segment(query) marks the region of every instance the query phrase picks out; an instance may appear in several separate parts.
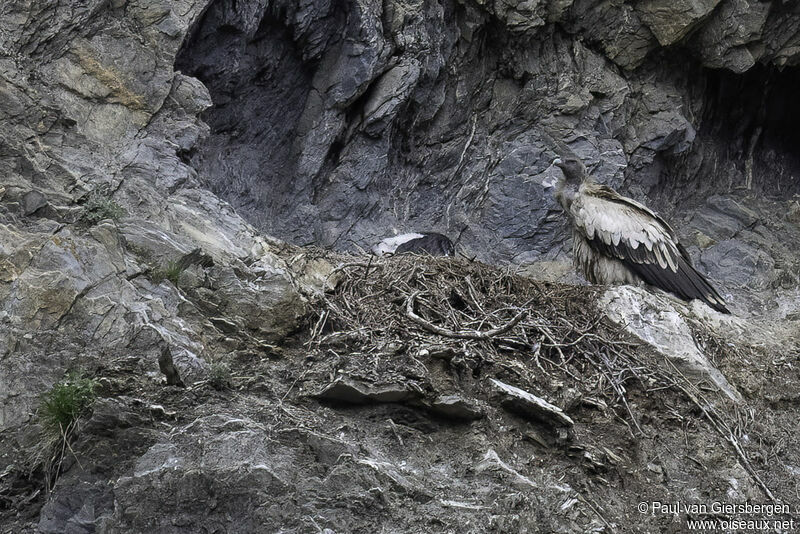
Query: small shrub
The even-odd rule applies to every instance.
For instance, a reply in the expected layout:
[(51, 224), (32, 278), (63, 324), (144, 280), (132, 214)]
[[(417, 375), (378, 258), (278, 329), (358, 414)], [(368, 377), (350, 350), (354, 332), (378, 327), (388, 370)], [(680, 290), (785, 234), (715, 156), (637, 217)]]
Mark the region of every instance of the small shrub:
[(40, 417), (45, 426), (57, 431), (61, 435), (74, 423), (81, 414), (95, 399), (94, 391), (96, 384), (94, 380), (86, 378), (81, 378), (75, 375), (69, 375), (57, 383), (47, 392), (43, 395), (40, 408)]
[(125, 243), (126, 248), (131, 252), (139, 259), (144, 263), (151, 265), (155, 263), (153, 252), (151, 250), (144, 247), (138, 246), (136, 244), (128, 242), (129, 243)]
[(32, 474), (40, 469), (44, 475), (44, 482), (47, 493), (52, 491), (61, 472), (64, 457), (69, 452), (75, 455), (70, 445), (80, 417), (93, 402), (95, 398), (96, 381), (73, 374), (68, 375), (42, 395), (38, 415), (42, 428), (40, 440), (27, 450), (25, 462)]
[(126, 210), (110, 198), (98, 193), (91, 193), (88, 199), (85, 203), (81, 215), (81, 219), (90, 224), (96, 224), (103, 220), (107, 219), (118, 220), (126, 214)]
[(211, 364), (209, 374), (209, 383), (215, 390), (222, 390), (230, 388), (232, 385), (232, 375), (230, 367), (223, 362), (217, 361)]
[(169, 261), (166, 265), (153, 270), (151, 273), (150, 277), (153, 282), (157, 284), (166, 279), (173, 283), (177, 287), (178, 287), (180, 276), (184, 269), (181, 263), (177, 261)]

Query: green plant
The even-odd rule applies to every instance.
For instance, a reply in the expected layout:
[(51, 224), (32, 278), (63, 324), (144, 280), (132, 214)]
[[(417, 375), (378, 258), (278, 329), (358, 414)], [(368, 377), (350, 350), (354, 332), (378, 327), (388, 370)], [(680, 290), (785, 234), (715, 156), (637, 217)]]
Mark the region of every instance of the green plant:
[(117, 220), (124, 216), (127, 212), (120, 205), (110, 198), (99, 193), (93, 192), (89, 196), (83, 207), (80, 218), (90, 224), (96, 224), (101, 221), (107, 219)]
[(69, 374), (61, 381), (57, 383), (48, 391), (42, 397), (39, 413), (42, 423), (48, 428), (56, 431), (60, 436), (66, 433), (86, 408), (91, 405), (95, 397), (94, 390), (97, 384), (94, 380), (80, 377), (74, 374)]
[(94, 401), (96, 381), (71, 372), (42, 395), (38, 415), (42, 428), (40, 440), (28, 450), (26, 462), (32, 474), (40, 468), (44, 474), (44, 483), (48, 493), (52, 490), (61, 472), (62, 463), (68, 451), (75, 455), (70, 443), (80, 417)]
[(179, 261), (170, 261), (164, 266), (154, 269), (151, 273), (150, 277), (153, 282), (157, 284), (166, 279), (172, 282), (177, 288), (180, 278), (180, 276), (184, 269), (184, 267)]
[(209, 371), (209, 383), (215, 390), (222, 390), (230, 388), (232, 384), (231, 380), (232, 374), (230, 367), (225, 362), (216, 361), (211, 363)]

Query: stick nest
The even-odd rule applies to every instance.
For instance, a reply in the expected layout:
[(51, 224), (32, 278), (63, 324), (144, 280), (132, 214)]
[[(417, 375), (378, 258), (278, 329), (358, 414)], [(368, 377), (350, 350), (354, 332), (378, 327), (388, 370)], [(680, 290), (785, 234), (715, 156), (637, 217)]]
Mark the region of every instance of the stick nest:
[(435, 258), (412, 255), (399, 255), (387, 258), (345, 258), (332, 274), (337, 289), (325, 296), (317, 310), (310, 343), (320, 350), (345, 344), (350, 350), (365, 353), (386, 351), (386, 347), (449, 347), (456, 351), (478, 354), (485, 361), (500, 364), (510, 359), (534, 364), (536, 369), (547, 374), (565, 374), (607, 396), (612, 403), (624, 402), (625, 382), (633, 377), (650, 384), (641, 376), (648, 373), (637, 361), (634, 342), (604, 317), (597, 306), (597, 288), (565, 285), (533, 280), (502, 269), (459, 258)]
[(477, 366), (489, 364), (513, 372), (522, 383), (542, 382), (542, 377), (570, 383), (586, 397), (593, 396), (613, 410), (623, 410), (621, 417), (633, 435), (645, 435), (627, 399), (634, 387), (645, 397), (668, 390), (688, 401), (727, 443), (763, 492), (772, 502), (776, 499), (749, 463), (727, 409), (718, 410), (719, 402), (713, 401), (671, 364), (647, 356), (650, 350), (607, 319), (597, 304), (599, 288), (541, 282), (504, 270), (460, 258), (435, 258), (412, 255), (401, 255), (385, 258), (327, 256), (342, 263), (329, 275), (336, 289), (322, 297), (308, 343), (310, 350), (367, 354), (396, 353), (419, 354), (425, 347), (478, 356)]

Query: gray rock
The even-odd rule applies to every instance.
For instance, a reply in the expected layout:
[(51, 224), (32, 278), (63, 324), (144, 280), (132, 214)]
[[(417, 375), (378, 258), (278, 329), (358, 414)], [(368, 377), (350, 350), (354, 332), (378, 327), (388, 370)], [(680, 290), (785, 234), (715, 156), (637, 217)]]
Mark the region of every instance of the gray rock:
[(764, 27), (769, 29), (762, 38), (766, 49), (765, 55), (775, 64), (779, 66), (797, 65), (800, 60), (800, 50), (797, 49), (800, 42), (800, 5), (783, 3), (780, 8), (771, 10)]
[(721, 0), (644, 0), (636, 3), (636, 9), (645, 23), (656, 37), (662, 46), (667, 46), (675, 43), (684, 37), (699, 25), (701, 21), (711, 13)]
[(397, 384), (377, 385), (361, 383), (348, 378), (338, 378), (313, 396), (321, 399), (358, 404), (384, 403), (391, 402), (402, 402), (421, 398), (421, 392), (407, 384)]
[[(196, 308), (206, 302), (201, 294), (184, 295), (165, 285), (155, 287), (142, 274), (201, 248), (213, 261), (227, 285), (210, 298), (219, 318), (243, 325), (265, 339), (277, 340), (295, 328), (306, 303), (266, 241), (225, 203), (198, 187), (195, 171), (182, 162), (175, 151), (190, 151), (206, 128), (196, 115), (211, 104), (208, 92), (197, 79), (173, 73), (173, 60), (186, 31), (205, 6), (189, 2), (174, 11), (170, 6), (132, 2), (123, 10), (94, 4), (74, 9), (53, 6), (52, 17), (41, 15), (51, 8), (33, 2), (24, 12), (49, 19), (52, 26), (26, 25), (13, 5), (3, 23), (20, 25), (3, 33), (3, 52), (39, 50), (36, 61), (6, 56), (0, 63), (0, 135), (11, 142), (3, 147), (2, 242), (0, 251), (0, 359), (15, 355), (0, 371), (0, 428), (22, 425), (34, 410), (40, 394), (61, 378), (67, 368), (92, 366), (91, 361), (108, 359), (108, 354), (141, 359), (148, 371), (157, 371), (158, 345), (166, 340), (173, 348), (173, 361), (183, 380), (192, 381), (204, 377), (205, 358), (216, 342), (202, 334), (209, 325)], [(121, 221), (108, 220), (85, 230), (71, 227), (81, 208), (74, 203), (93, 190), (124, 207), (128, 215)], [(270, 272), (249, 272), (243, 260), (258, 264), (269, 255)], [(252, 296), (243, 299), (229, 286), (236, 283)], [(243, 279), (228, 276), (232, 264)], [(203, 285), (206, 272), (192, 275)], [(37, 337), (29, 334), (30, 329), (42, 329)]]
[[(631, 496), (615, 486), (597, 494), (581, 465), (529, 443), (523, 430), (506, 424), (481, 397), (480, 355), (455, 343), (448, 349), (417, 347), (361, 355), (356, 346), (309, 364), (298, 347), (315, 300), (338, 286), (332, 261), (292, 249), (275, 238), (352, 252), (396, 231), (435, 230), (451, 235), (464, 253), (492, 263), (569, 262), (570, 233), (552, 197), (553, 156), (567, 148), (584, 160), (597, 180), (621, 189), (669, 216), (678, 231), (705, 231), (698, 262), (749, 320), (722, 319), (693, 304), (684, 319), (671, 320), (669, 304), (632, 293), (621, 312), (641, 311), (635, 330), (695, 363), (684, 323), (693, 320), (744, 345), (749, 336), (770, 355), (754, 352), (738, 367), (766, 369), (730, 378), (772, 425), (746, 431), (770, 444), (786, 437), (764, 435), (797, 414), (758, 403), (763, 375), (792, 391), (790, 367), (797, 343), (797, 251), (800, 241), (792, 206), (800, 165), (793, 154), (796, 76), (790, 66), (800, 63), (800, 6), (781, 1), (414, 0), (69, 1), (4, 3), (0, 23), (0, 491), (0, 530), (14, 532), (376, 531), (440, 532), (454, 525), (479, 532), (586, 532), (603, 528), (585, 499), (602, 499), (604, 517), (624, 531)], [(612, 448), (632, 469), (619, 472), (621, 487), (646, 487), (680, 501), (697, 497), (646, 478), (654, 459), (713, 498), (762, 499), (732, 455), (702, 453), (715, 438), (700, 426), (675, 434), (662, 425), (658, 441), (637, 440), (635, 458), (613, 444), (631, 442), (626, 428), (608, 423), (602, 402), (585, 417), (597, 449)], [(41, 396), (69, 370), (84, 371), (103, 385), (93, 413), (77, 427), (51, 495), (20, 461), (42, 442), (35, 416)], [(91, 226), (75, 224), (89, 194), (100, 195), (124, 208), (127, 215)], [(206, 385), (211, 361), (237, 365), (233, 391), (211, 391)], [(305, 399), (321, 383), (331, 395), (376, 405), (353, 412)], [(162, 388), (157, 358), (166, 345), (185, 390)], [(148, 278), (172, 261), (185, 268), (178, 285)], [(706, 470), (700, 475), (673, 453), (688, 442)], [(474, 421), (456, 426), (423, 413), (426, 394), (433, 410)], [(528, 414), (538, 402), (506, 392), (506, 403)], [(582, 496), (558, 482), (565, 471), (576, 473)], [(554, 268), (541, 276), (564, 279), (568, 272)], [(662, 528), (642, 515), (642, 529)], [(781, 482), (789, 469), (763, 477)], [(792, 462), (790, 440), (780, 461)]]
[(712, 242), (718, 240), (729, 239), (736, 235), (743, 227), (741, 223), (733, 218), (712, 208), (706, 208), (697, 211), (694, 215), (690, 223), (693, 228), (711, 238)]
[(758, 45), (758, 41), (762, 36), (765, 24), (771, 7), (769, 3), (757, 2), (746, 0), (733, 0), (723, 2), (698, 32), (693, 41), (693, 46), (705, 65), (714, 68), (727, 68), (735, 72), (744, 72), (752, 67), (764, 51), (764, 47)]
[(103, 524), (105, 517), (113, 506), (114, 499), (112, 488), (103, 480), (97, 480), (93, 482), (83, 481), (57, 489), (42, 510), (41, 517), (37, 526), (37, 531), (48, 534), (74, 533), (78, 534), (95, 532)]
[(500, 394), (502, 407), (526, 418), (556, 426), (569, 427), (574, 426), (574, 421), (559, 408), (528, 392), (495, 379), (490, 379), (490, 382)]
[(484, 412), (481, 407), (470, 401), (458, 395), (442, 395), (430, 402), (430, 409), (438, 415), (448, 418), (459, 420), (475, 420), (484, 417)]
[(713, 195), (706, 200), (707, 204), (719, 212), (735, 219), (743, 226), (750, 227), (759, 221), (760, 217), (756, 212), (738, 202), (733, 198), (720, 195)]
[[(262, 496), (277, 499), (289, 489), (283, 471), (268, 454), (268, 442), (252, 432), (225, 426), (225, 417), (215, 422), (213, 416), (195, 422), (193, 434), (205, 428), (215, 429), (202, 446), (181, 441), (155, 444), (139, 459), (131, 475), (118, 480), (115, 486), (115, 507), (112, 522), (119, 530), (173, 530), (176, 520), (182, 528), (189, 528), (202, 522), (207, 525), (223, 525), (228, 514), (237, 514), (236, 509), (248, 511), (250, 518), (237, 517), (238, 529), (247, 532), (255, 532), (259, 524), (275, 513), (291, 513), (291, 507), (279, 512), (270, 506), (258, 513), (257, 504), (248, 501), (246, 488), (259, 487)], [(203, 471), (194, 471), (191, 466), (199, 460), (206, 466)], [(154, 513), (140, 514), (136, 510), (151, 509)], [(230, 498), (237, 493), (240, 498)], [(214, 497), (225, 494), (226, 498)], [(176, 517), (170, 518), (177, 511)]]
[[(342, 249), (366, 248), (391, 227), (401, 232), (418, 226), (419, 220), (461, 238), (459, 243), (467, 252), (492, 261), (534, 261), (543, 259), (567, 239), (565, 227), (552, 224), (548, 217), (556, 208), (540, 177), (552, 157), (553, 143), (544, 140), (539, 131), (562, 138), (593, 165), (600, 181), (621, 184), (629, 158), (637, 170), (654, 165), (658, 154), (683, 154), (696, 145), (697, 126), (684, 106), (686, 88), (661, 76), (653, 63), (641, 73), (619, 73), (605, 58), (631, 69), (644, 63), (648, 53), (659, 46), (648, 24), (670, 43), (705, 23), (716, 2), (677, 3), (612, 3), (570, 2), (490, 2), (477, 7), (465, 2), (465, 24), (457, 29), (443, 20), (435, 32), (419, 20), (440, 20), (443, 14), (423, 5), (386, 6), (386, 33), (378, 35), (370, 28), (376, 12), (358, 7), (344, 29), (329, 25), (327, 2), (278, 16), (256, 5), (213, 9), (181, 55), (180, 64), (185, 73), (220, 72), (206, 79), (218, 106), (207, 115), (215, 132), (192, 159), (215, 191), (231, 201), (260, 227), (299, 243), (313, 242)], [(487, 12), (509, 30), (504, 56), (508, 58), (511, 80), (478, 72), (466, 75), (457, 93), (447, 90), (454, 82), (441, 70), (444, 64), (480, 65), (472, 48), (450, 48), (459, 37), (465, 41), (484, 24)], [(602, 43), (605, 57), (557, 33), (552, 39), (539, 35), (547, 20), (559, 20), (571, 31)], [(251, 17), (260, 18), (265, 26), (280, 24), (300, 35), (314, 35), (285, 49), (279, 32), (262, 39)], [(514, 126), (501, 142), (492, 143), (489, 132), (520, 117), (543, 123), (539, 130)], [(406, 131), (414, 125), (414, 139), (422, 139), (402, 158), (394, 158), (396, 131)], [(243, 30), (232, 37), (242, 46), (230, 48), (217, 46), (220, 34), (214, 29), (226, 25)], [(267, 92), (257, 92), (262, 82), (252, 78), (252, 64), (267, 64), (262, 75), (279, 82)], [(456, 94), (480, 107), (486, 102), (488, 112), (481, 116), (464, 114), (455, 103)], [(276, 115), (268, 104), (273, 95), (286, 95), (287, 105)], [(540, 47), (516, 47), (515, 36), (523, 33)], [(344, 37), (353, 34), (356, 26), (365, 28), (351, 45)], [(433, 50), (422, 63), (413, 53), (418, 50)], [(390, 62), (383, 57), (394, 46), (399, 55)], [(653, 187), (660, 181), (657, 173), (648, 171)], [(280, 62), (262, 61), (271, 54), (282, 57)], [(606, 135), (623, 142), (612, 149)], [(742, 12), (735, 9), (726, 20), (737, 20)], [(344, 84), (343, 70), (352, 70), (351, 80)], [(285, 181), (277, 178), (288, 172), (294, 178)], [(231, 167), (224, 162), (232, 158), (240, 163)], [(413, 188), (414, 195), (395, 194)], [(574, 52), (575, 62), (562, 61)], [(346, 50), (347, 59), (335, 57)], [(522, 86), (512, 80), (528, 79)]]
[(500, 472), (505, 474), (509, 477), (512, 484), (518, 487), (536, 487), (536, 483), (528, 477), (520, 473), (505, 462), (501, 460), (495, 450), (489, 449), (484, 456), (482, 460), (476, 467), (476, 471), (480, 472), (491, 471)]
[(774, 260), (767, 252), (757, 245), (752, 245), (740, 239), (725, 239), (703, 250), (700, 256), (700, 264), (707, 267), (713, 265), (715, 270), (729, 287), (744, 286), (749, 286), (755, 289), (762, 288), (768, 284), (774, 265)]
[(23, 196), (23, 213), (26, 215), (31, 215), (48, 204), (44, 195), (38, 191), (30, 191)]
[(412, 59), (407, 62), (401, 63), (391, 68), (376, 80), (363, 109), (363, 118), (366, 133), (376, 137), (382, 133), (398, 113), (399, 107), (407, 101), (419, 80), (420, 72), (420, 66), (418, 61)]
[(575, 30), (584, 32), (591, 39), (600, 42), (606, 56), (617, 65), (627, 69), (634, 69), (642, 63), (649, 52), (657, 48), (659, 44), (652, 32), (642, 20), (634, 5), (625, 2), (615, 3), (598, 3), (591, 0), (577, 0), (573, 6)]
[(444, 345), (433, 345), (424, 347), (419, 352), (419, 356), (424, 357), (429, 357), (444, 360), (449, 362), (459, 355), (458, 349)]
[(185, 387), (178, 371), (174, 364), (171, 352), (168, 346), (165, 345), (162, 349), (158, 361), (160, 371), (166, 376), (166, 385), (174, 385), (182, 387)]
[(695, 342), (694, 337), (687, 323), (678, 311), (668, 303), (667, 298), (657, 296), (642, 288), (631, 286), (619, 286), (606, 291), (601, 300), (604, 311), (610, 319), (635, 336), (650, 345), (662, 355), (667, 358), (684, 374), (696, 379), (707, 380), (732, 401), (741, 402), (743, 397), (728, 381), (724, 375), (712, 364)]

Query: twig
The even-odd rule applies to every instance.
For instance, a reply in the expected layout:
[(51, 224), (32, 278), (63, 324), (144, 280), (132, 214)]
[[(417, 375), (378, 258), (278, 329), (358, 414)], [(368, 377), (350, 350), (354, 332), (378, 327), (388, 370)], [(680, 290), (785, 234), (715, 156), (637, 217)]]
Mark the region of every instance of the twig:
[[(352, 267), (360, 267), (368, 269), (372, 266), (372, 257), (370, 257), (369, 263), (357, 262), (353, 262), (342, 264), (331, 270), (326, 277), (326, 281), (336, 273)], [(376, 263), (375, 266), (383, 266), (383, 263)]]
[(365, 280), (366, 280), (368, 276), (373, 262), (374, 256), (370, 256), (365, 271), (363, 278)]
[(638, 431), (643, 436), (647, 436), (638, 423), (627, 401), (625, 393), (621, 388), (618, 382), (611, 374), (611, 367), (606, 357), (601, 354), (601, 358), (607, 370), (600, 370), (606, 374), (610, 384), (622, 401), (633, 423)]
[(313, 342), (322, 331), (329, 315), (330, 311), (326, 309), (327, 310), (323, 310), (311, 331), (308, 341), (306, 342), (306, 346), (310, 347)]
[(599, 505), (594, 505), (591, 500), (585, 497), (580, 493), (576, 491), (576, 495), (578, 499), (584, 502), (605, 525), (608, 528), (613, 532), (616, 530), (613, 527), (605, 518), (600, 512), (599, 509), (601, 509)]
[(485, 331), (472, 331), (466, 330), (457, 332), (437, 326), (424, 319), (415, 313), (413, 309), (414, 303), (421, 291), (416, 291), (410, 295), (406, 301), (406, 316), (414, 322), (426, 329), (441, 336), (459, 339), (466, 339), (487, 340), (511, 330), (515, 326), (527, 315), (528, 311), (524, 309), (520, 312), (505, 325)]
[[(768, 499), (774, 503), (779, 502), (771, 491), (766, 485), (752, 466), (736, 438), (733, 434), (728, 425), (724, 423), (713, 408), (707, 408), (698, 400), (697, 396), (682, 385), (673, 380), (674, 385), (681, 391), (697, 406), (719, 435), (729, 443), (738, 457), (744, 467)], [(673, 362), (668, 362), (679, 375), (688, 383), (691, 382), (676, 368)]]

